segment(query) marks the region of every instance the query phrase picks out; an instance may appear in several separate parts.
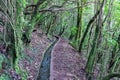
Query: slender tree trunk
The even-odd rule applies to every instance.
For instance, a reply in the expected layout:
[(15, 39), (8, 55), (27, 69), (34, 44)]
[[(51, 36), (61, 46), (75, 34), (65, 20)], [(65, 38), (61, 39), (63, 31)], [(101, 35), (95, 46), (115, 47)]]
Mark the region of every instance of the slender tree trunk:
[(89, 30), (92, 24), (95, 20), (101, 11), (103, 7), (104, 4), (104, 0), (103, 0), (99, 10), (98, 10), (89, 22), (83, 35), (81, 39), (81, 41), (79, 47), (79, 53), (81, 53), (82, 47), (83, 44)]
[[(92, 48), (89, 54), (88, 60), (86, 65), (86, 69), (87, 75), (88, 80), (91, 80), (92, 75), (91, 75), (93, 72), (93, 67), (95, 62), (95, 58), (97, 54), (96, 53), (96, 49), (99, 39), (100, 29), (102, 26), (102, 17), (101, 19), (102, 13), (102, 8), (96, 19), (96, 23), (95, 27), (96, 25), (95, 33), (92, 45)], [(100, 1), (97, 2), (100, 3)], [(100, 6), (98, 5), (97, 5), (98, 7)], [(103, 3), (104, 5), (104, 2)]]
[[(77, 0), (77, 8), (78, 6), (77, 11), (77, 23), (76, 28), (77, 26), (77, 32), (75, 38), (75, 40), (80, 39), (81, 35), (81, 31), (82, 23), (82, 18), (83, 6), (82, 8), (83, 4), (82, 6), (83, 2), (82, 0), (81, 1)], [(80, 6), (81, 6), (81, 7), (80, 8)]]

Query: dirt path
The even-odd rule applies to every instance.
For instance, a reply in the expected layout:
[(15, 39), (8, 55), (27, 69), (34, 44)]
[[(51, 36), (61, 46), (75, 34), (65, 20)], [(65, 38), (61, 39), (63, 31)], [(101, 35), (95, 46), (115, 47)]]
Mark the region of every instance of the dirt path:
[(45, 52), (47, 48), (51, 43), (47, 38), (45, 34), (42, 34), (42, 31), (38, 30), (39, 31), (33, 32), (31, 41), (30, 46), (31, 47), (26, 47), (24, 48), (24, 52), (26, 56), (25, 57), (27, 58), (20, 60), (22, 61), (19, 61), (20, 64), (19, 65), (22, 69), (26, 71), (28, 74), (27, 80), (35, 80), (36, 78), (37, 73), (38, 75), (39, 68), (42, 61), (43, 55), (44, 57), (44, 52)]
[(52, 52), (51, 55), (51, 65), (50, 76), (50, 80), (86, 80), (85, 77), (84, 70), (83, 72), (84, 64), (85, 63), (74, 49), (69, 45), (67, 40), (60, 38), (59, 40), (54, 47)]
[[(53, 49), (51, 54), (50, 71), (50, 80), (86, 80), (85, 77), (84, 71), (82, 70), (84, 67), (84, 65), (85, 61), (81, 59), (81, 58), (78, 54), (68, 43), (69, 41), (66, 40), (62, 38), (60, 38), (58, 42), (55, 45)], [(34, 34), (33, 32), (31, 44), (29, 48), (25, 48), (25, 52), (28, 57), (29, 58), (24, 59), (19, 63), (23, 65), (19, 65), (29, 73), (27, 79), (28, 80), (35, 80), (39, 70), (40, 64), (42, 61), (43, 56), (47, 48), (51, 43), (47, 38), (45, 35), (41, 35), (40, 32), (35, 32)]]

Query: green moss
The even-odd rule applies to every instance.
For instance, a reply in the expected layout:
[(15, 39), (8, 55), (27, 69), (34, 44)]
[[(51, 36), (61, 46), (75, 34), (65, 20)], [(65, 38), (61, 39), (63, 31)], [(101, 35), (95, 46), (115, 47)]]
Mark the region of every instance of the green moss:
[(0, 69), (2, 69), (2, 65), (1, 65), (4, 60), (3, 56), (0, 55)]
[(11, 80), (9, 76), (5, 74), (3, 74), (0, 76), (0, 80)]
[[(0, 53), (0, 68), (2, 71), (2, 65), (3, 67), (2, 63), (5, 62), (3, 63), (8, 63), (7, 58), (3, 55), (5, 54)], [(0, 76), (0, 80), (11, 80), (8, 73), (6, 73), (3, 71)], [(9, 66), (7, 65), (8, 66), (3, 66), (5, 67)]]
[[(5, 63), (9, 63), (7, 58), (6, 58), (4, 54), (0, 53), (0, 69), (2, 69), (2, 63), (4, 62)], [(7, 67), (6, 65), (5, 67)]]
[(21, 75), (22, 79), (23, 80), (27, 80), (28, 75), (27, 71), (22, 68), (18, 65), (20, 59), (17, 59), (16, 62), (15, 69), (17, 73)]

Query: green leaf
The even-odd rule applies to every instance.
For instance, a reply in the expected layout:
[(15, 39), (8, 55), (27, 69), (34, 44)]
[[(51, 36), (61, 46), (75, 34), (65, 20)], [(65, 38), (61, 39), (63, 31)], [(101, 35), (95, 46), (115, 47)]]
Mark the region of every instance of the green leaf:
[(71, 34), (74, 35), (77, 33), (77, 27), (73, 26), (75, 27), (71, 27)]
[(112, 45), (110, 46), (117, 44), (116, 40), (112, 39), (108, 39), (108, 45)]
[(26, 7), (27, 3), (28, 4), (26, 0), (24, 0), (22, 1), (23, 7)]
[(39, 0), (34, 0), (34, 3), (37, 3), (38, 1)]

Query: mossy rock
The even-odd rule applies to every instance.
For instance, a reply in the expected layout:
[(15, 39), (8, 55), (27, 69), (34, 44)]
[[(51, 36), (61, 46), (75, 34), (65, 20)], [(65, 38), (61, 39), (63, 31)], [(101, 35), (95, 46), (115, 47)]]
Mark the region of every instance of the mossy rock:
[(0, 70), (2, 67), (2, 65), (1, 65), (3, 62), (7, 64), (6, 67), (7, 68), (8, 67), (10, 63), (7, 57), (2, 53), (0, 53)]
[(2, 69), (2, 65), (3, 59), (0, 55), (0, 69)]
[(2, 63), (5, 62), (6, 62), (5, 57), (4, 55), (0, 53), (0, 69), (2, 69)]
[[(0, 73), (0, 80), (11, 80), (11, 79), (7, 70), (8, 68), (9, 70), (8, 66), (8, 62), (9, 64), (7, 57), (2, 53), (0, 53), (0, 70), (2, 70), (4, 71)], [(7, 65), (2, 64), (5, 63)]]

